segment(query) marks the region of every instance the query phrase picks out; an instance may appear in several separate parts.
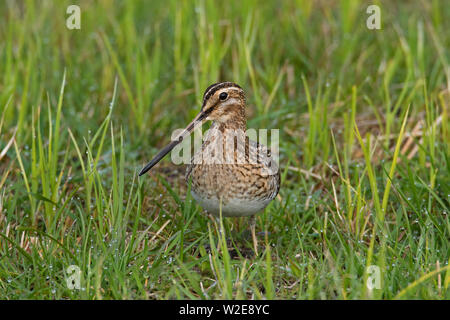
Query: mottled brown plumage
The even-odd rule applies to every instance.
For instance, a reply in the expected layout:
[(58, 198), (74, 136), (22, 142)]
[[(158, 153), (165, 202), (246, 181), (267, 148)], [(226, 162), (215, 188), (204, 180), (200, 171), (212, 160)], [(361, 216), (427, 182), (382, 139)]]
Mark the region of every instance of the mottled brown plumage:
[[(227, 124), (222, 123), (214, 122), (205, 138), (201, 149), (194, 155), (186, 172), (186, 181), (191, 180), (191, 192), (194, 198), (198, 202), (209, 212), (218, 216), (220, 212), (220, 199), (222, 199), (222, 216), (245, 216), (252, 215), (265, 208), (270, 201), (277, 195), (280, 187), (280, 174), (275, 162), (271, 158), (266, 147), (249, 139), (243, 130), (241, 138), (245, 143), (240, 162), (236, 139), (232, 145), (233, 150), (227, 149), (227, 134), (228, 130), (234, 133), (234, 129), (227, 128)], [(230, 163), (223, 163), (222, 159), (226, 159), (227, 151), (232, 153)], [(217, 157), (218, 150), (222, 152), (221, 156)]]
[[(186, 170), (186, 182), (191, 181), (191, 192), (194, 198), (205, 210), (214, 215), (233, 216), (251, 216), (263, 210), (278, 194), (280, 187), (280, 172), (267, 147), (249, 139), (246, 135), (246, 118), (245, 111), (246, 101), (244, 92), (240, 86), (231, 82), (223, 82), (210, 85), (204, 93), (201, 111), (197, 116), (176, 139), (158, 153), (141, 171), (140, 176), (149, 170), (196, 128), (200, 127), (205, 121), (213, 121), (208, 133), (203, 140), (202, 148), (193, 155), (191, 163)], [(256, 250), (256, 241), (253, 223), (252, 232)]]

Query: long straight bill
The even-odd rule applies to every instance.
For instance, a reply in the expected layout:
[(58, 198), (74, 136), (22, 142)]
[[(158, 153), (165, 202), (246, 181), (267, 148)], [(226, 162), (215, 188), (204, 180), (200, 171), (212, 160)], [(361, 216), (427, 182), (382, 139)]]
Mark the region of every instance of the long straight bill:
[(153, 167), (165, 156), (177, 145), (183, 141), (183, 139), (190, 135), (192, 131), (203, 124), (203, 121), (206, 117), (206, 115), (202, 110), (187, 127), (183, 131), (178, 137), (160, 151), (139, 173), (139, 176), (141, 176), (147, 172)]

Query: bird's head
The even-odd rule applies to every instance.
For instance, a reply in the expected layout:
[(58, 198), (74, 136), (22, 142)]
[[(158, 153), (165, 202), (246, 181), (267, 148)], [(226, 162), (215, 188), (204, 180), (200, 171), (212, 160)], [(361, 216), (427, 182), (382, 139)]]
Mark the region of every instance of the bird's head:
[(243, 89), (237, 84), (230, 82), (221, 82), (210, 85), (204, 92), (202, 106), (200, 112), (192, 121), (178, 136), (178, 137), (165, 147), (140, 171), (139, 176), (143, 175), (154, 166), (177, 145), (183, 141), (192, 131), (199, 127), (205, 122), (209, 120), (227, 124), (232, 128), (245, 128), (245, 95)]

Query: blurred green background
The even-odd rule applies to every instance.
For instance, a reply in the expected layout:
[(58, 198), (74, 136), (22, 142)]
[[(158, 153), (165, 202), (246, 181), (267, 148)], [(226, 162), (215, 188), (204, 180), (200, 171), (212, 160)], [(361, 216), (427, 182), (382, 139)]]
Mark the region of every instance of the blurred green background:
[[(0, 2), (0, 293), (1, 299), (30, 298), (114, 299), (127, 298), (228, 298), (325, 299), (394, 298), (449, 299), (449, 152), (448, 109), (450, 90), (450, 7), (446, 0), (416, 1), (252, 1), (5, 1)], [(261, 256), (243, 254), (250, 246), (242, 237), (248, 222), (244, 219), (227, 220), (225, 226), (235, 251), (217, 250), (217, 227), (191, 199), (184, 183), (184, 168), (170, 164), (169, 157), (151, 174), (138, 180), (135, 172), (170, 140), (170, 133), (190, 121), (200, 109), (202, 94), (207, 86), (218, 81), (232, 81), (241, 85), (247, 93), (249, 128), (280, 128), (280, 164), (283, 179), (280, 195), (258, 218), (258, 229), (270, 231), (270, 237), (261, 239)], [(67, 266), (78, 265), (82, 271), (82, 289), (70, 291), (65, 283)], [(73, 3), (81, 8), (81, 30), (68, 30), (66, 8)], [(375, 3), (381, 10), (381, 30), (368, 30), (366, 8)], [(369, 290), (366, 284), (370, 264), (381, 267), (381, 289)]]

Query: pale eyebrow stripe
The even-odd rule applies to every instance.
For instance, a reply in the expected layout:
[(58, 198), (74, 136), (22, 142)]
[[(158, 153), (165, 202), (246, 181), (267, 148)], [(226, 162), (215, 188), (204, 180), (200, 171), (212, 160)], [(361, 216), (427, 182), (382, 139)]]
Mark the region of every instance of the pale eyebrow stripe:
[(234, 87), (239, 89), (242, 90), (242, 88), (238, 85), (232, 82), (222, 82), (213, 85), (205, 92), (202, 107), (202, 109), (208, 99), (218, 90), (222, 89), (223, 88)]

